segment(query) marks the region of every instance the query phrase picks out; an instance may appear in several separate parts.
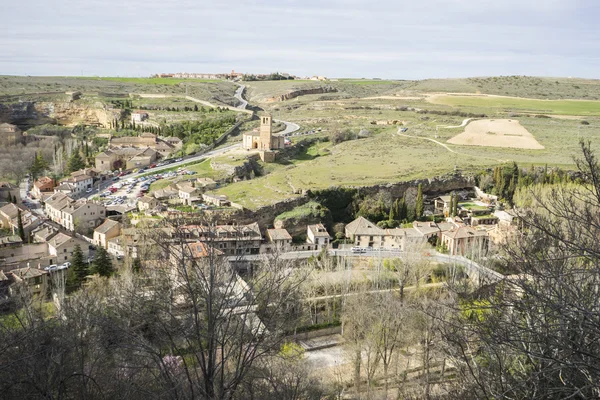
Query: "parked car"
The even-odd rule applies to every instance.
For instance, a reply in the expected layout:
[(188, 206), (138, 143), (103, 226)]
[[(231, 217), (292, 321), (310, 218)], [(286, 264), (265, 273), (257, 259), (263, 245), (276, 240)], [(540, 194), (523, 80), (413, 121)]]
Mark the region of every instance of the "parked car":
[(366, 253), (367, 250), (364, 248), (357, 246), (355, 246), (351, 248), (351, 251), (354, 253)]
[(177, 162), (183, 161), (183, 158), (178, 158), (174, 161)]
[(44, 268), (45, 271), (52, 272), (58, 270), (58, 266), (55, 264), (51, 264), (53, 265), (50, 265)]
[(86, 188), (86, 193), (91, 193), (93, 190), (93, 188), (88, 188), (87, 190)]

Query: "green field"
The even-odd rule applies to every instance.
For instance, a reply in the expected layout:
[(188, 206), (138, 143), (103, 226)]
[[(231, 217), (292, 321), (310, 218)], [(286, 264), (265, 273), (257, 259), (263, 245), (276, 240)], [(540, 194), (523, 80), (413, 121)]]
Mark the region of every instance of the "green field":
[(519, 98), (499, 97), (459, 96), (453, 95), (435, 96), (432, 101), (436, 103), (456, 107), (465, 107), (508, 112), (521, 112), (547, 114), (587, 116), (600, 116), (600, 101), (582, 100), (546, 100)]

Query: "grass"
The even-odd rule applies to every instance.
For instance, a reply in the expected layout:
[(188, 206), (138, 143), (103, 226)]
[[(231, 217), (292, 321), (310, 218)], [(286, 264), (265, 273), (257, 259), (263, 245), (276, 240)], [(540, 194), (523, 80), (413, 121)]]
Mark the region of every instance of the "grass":
[(595, 116), (600, 116), (600, 101), (582, 100), (547, 100), (501, 97), (486, 97), (464, 96), (445, 95), (435, 97), (435, 102), (454, 107), (462, 107), (479, 108), (496, 111), (537, 113), (544, 114)]
[(199, 162), (194, 162), (185, 164), (181, 167), (174, 167), (160, 172), (161, 174), (167, 171), (172, 171), (183, 168), (197, 173), (193, 175), (188, 175), (178, 176), (174, 178), (158, 180), (150, 185), (149, 192), (150, 192), (162, 189), (173, 183), (184, 180), (206, 177), (216, 180), (222, 179), (227, 175), (226, 172), (212, 169), (211, 164), (211, 159), (208, 158)]
[(465, 208), (469, 209), (478, 210), (487, 210), (488, 208), (489, 207), (479, 205), (472, 203), (463, 203), (459, 202), (458, 205)]

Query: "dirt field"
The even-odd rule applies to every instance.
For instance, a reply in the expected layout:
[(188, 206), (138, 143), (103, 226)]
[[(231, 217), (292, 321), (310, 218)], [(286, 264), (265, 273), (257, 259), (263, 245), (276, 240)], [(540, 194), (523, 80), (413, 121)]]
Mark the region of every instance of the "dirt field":
[(448, 143), (460, 145), (465, 145), (512, 148), (529, 149), (544, 149), (544, 147), (535, 139), (531, 133), (520, 124), (518, 120), (503, 119), (485, 120), (479, 120), (470, 122), (466, 127), (464, 132), (448, 140)]

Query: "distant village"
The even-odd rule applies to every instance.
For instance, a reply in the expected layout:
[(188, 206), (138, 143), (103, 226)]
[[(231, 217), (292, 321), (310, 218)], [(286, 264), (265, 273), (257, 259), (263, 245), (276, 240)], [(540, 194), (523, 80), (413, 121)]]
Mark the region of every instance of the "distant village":
[(245, 74), (232, 70), (231, 72), (223, 73), (190, 73), (186, 72), (172, 73), (160, 73), (151, 76), (154, 78), (166, 78), (189, 79), (229, 80), (233, 81), (246, 80), (305, 80), (324, 81), (329, 79), (323, 76), (307, 76), (301, 77), (282, 72), (278, 72), (267, 74)]

